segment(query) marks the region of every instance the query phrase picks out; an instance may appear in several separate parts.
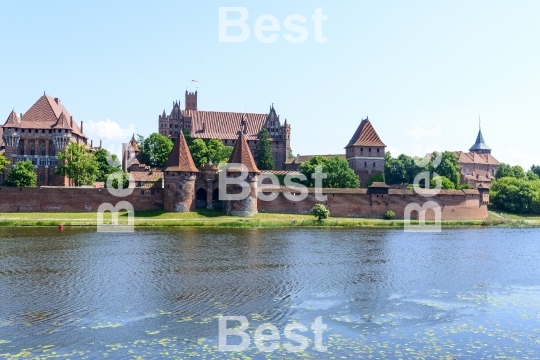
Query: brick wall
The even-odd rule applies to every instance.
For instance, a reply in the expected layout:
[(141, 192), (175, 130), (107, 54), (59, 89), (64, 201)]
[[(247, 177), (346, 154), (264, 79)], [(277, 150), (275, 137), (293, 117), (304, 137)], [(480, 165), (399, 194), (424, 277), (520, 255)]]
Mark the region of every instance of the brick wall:
[(96, 211), (101, 204), (106, 203), (110, 203), (114, 206), (120, 201), (128, 201), (133, 205), (135, 210), (144, 210), (163, 209), (163, 189), (149, 190), (135, 189), (131, 195), (126, 197), (117, 197), (110, 194), (107, 189), (67, 187), (63, 188), (47, 188), (49, 187), (26, 188), (0, 187), (0, 212), (66, 212), (73, 211), (75, 212)]
[[(486, 219), (488, 215), (486, 204), (482, 202), (481, 195), (439, 195), (427, 198), (416, 194), (410, 195), (378, 194), (359, 194), (333, 193), (328, 190), (324, 190), (328, 201), (317, 201), (314, 194), (309, 194), (305, 200), (288, 200), (283, 193), (279, 193), (277, 198), (272, 201), (265, 201), (259, 200), (258, 207), (260, 212), (275, 213), (308, 214), (311, 208), (318, 203), (327, 206), (332, 216), (343, 217), (361, 217), (382, 218), (387, 210), (391, 210), (396, 214), (396, 218), (400, 219), (404, 217), (406, 206), (414, 202), (421, 206), (427, 201), (434, 201), (442, 208), (442, 220), (475, 220)], [(435, 213), (429, 209), (426, 213), (426, 219), (433, 220)], [(411, 219), (418, 219), (418, 212), (412, 212)]]

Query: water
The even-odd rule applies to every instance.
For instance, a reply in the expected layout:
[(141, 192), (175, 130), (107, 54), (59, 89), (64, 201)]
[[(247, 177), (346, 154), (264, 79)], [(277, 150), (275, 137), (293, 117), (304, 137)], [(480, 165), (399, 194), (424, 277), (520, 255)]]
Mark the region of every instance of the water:
[[(99, 234), (91, 229), (82, 229), (2, 228), (0, 234), (0, 359), (14, 356), (48, 358), (135, 358), (220, 358), (241, 357), (266, 358), (252, 341), (256, 326), (269, 322), (280, 330), (280, 347), (269, 355), (273, 358), (295, 358), (284, 347), (283, 329), (288, 323), (298, 322), (306, 326), (309, 343), (304, 355), (314, 358), (482, 358), (500, 356), (519, 359), (540, 357), (540, 231), (532, 229), (451, 230), (436, 234), (381, 230), (215, 230), (193, 229), (143, 230), (130, 234)], [(250, 347), (241, 354), (218, 352), (218, 319), (220, 315), (246, 317), (249, 322)], [(323, 334), (324, 354), (316, 350), (311, 325), (319, 315), (328, 328)], [(230, 338), (229, 343), (239, 343), (239, 338)]]

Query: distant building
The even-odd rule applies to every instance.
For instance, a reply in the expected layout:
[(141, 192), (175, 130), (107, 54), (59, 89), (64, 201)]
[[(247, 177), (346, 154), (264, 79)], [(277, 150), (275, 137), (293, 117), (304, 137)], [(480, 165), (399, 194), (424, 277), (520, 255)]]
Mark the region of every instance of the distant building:
[(189, 131), (193, 138), (210, 139), (214, 138), (222, 140), (225, 146), (235, 146), (238, 138), (238, 131), (242, 132), (254, 157), (260, 129), (266, 128), (271, 138), (271, 146), (277, 170), (284, 170), (284, 165), (290, 153), (290, 142), (291, 128), (286, 119), (282, 124), (272, 104), (268, 114), (258, 113), (245, 113), (204, 111), (198, 110), (197, 99), (197, 92), (185, 92), (185, 109), (181, 110), (179, 101), (174, 101), (171, 112), (167, 115), (164, 109), (158, 119), (159, 127), (159, 133), (175, 140), (182, 130)]
[(29, 160), (33, 163), (36, 172), (38, 176), (37, 185), (50, 185), (69, 186), (68, 178), (55, 176), (55, 172), (57, 164), (57, 153), (71, 142), (85, 145), (90, 149), (92, 145), (88, 143), (88, 138), (83, 132), (83, 122), (78, 125), (58, 98), (53, 98), (44, 94), (37, 101), (26, 113), (19, 116), (12, 110), (1, 129), (5, 155), (11, 163), (0, 176), (0, 180), (4, 180), (10, 168), (15, 165), (18, 161)]
[(499, 161), (491, 155), (492, 149), (485, 143), (480, 126), (475, 144), (469, 149), (469, 152), (456, 151), (455, 154), (459, 157), (458, 164), (461, 169), (460, 174), (461, 176), (461, 184), (470, 184), (474, 188), (478, 188), (481, 184), (483, 188), (489, 187), (489, 186), (497, 171), (500, 165)]
[(368, 118), (363, 119), (346, 147), (346, 158), (350, 168), (353, 169), (359, 178), (361, 187), (366, 187), (369, 179), (376, 174), (384, 174), (384, 162), (386, 145), (382, 141), (375, 130)]

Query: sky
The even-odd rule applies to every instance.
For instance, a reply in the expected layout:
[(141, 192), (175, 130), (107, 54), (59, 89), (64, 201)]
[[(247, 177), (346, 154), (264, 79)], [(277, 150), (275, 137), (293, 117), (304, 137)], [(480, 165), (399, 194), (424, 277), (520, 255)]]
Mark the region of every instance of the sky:
[[(174, 100), (180, 100), (183, 107), (185, 89), (198, 90), (198, 110), (267, 113), (272, 102), (282, 121), (286, 118), (291, 125), (291, 144), (294, 154), (341, 154), (361, 120), (367, 116), (392, 154), (422, 155), (431, 150), (467, 151), (475, 142), (480, 118), (484, 138), (499, 161), (528, 168), (533, 164), (540, 164), (540, 33), (540, 2), (536, 1), (338, 1), (153, 1), (76, 1), (48, 1), (2, 2), (0, 29), (0, 111), (6, 120), (12, 109), (23, 114), (44, 92), (60, 99), (76, 121), (84, 121), (84, 131), (96, 144), (102, 138), (105, 148), (117, 149), (135, 133), (146, 136), (158, 130), (158, 117), (164, 109), (169, 113)], [(228, 20), (240, 19), (241, 12), (248, 14), (243, 26), (251, 30), (242, 42), (224, 42), (220, 35)], [(262, 32), (263, 40), (277, 33), (277, 39), (271, 43), (261, 41), (257, 35), (257, 20), (264, 14), (276, 18), (280, 30)], [(295, 20), (291, 24), (303, 27), (302, 33), (285, 28), (286, 20), (306, 18), (305, 24)], [(237, 26), (229, 26), (224, 35), (239, 38), (243, 30)], [(220, 23), (220, 8), (238, 8), (228, 11)], [(316, 11), (322, 13), (324, 20), (311, 20)], [(271, 25), (270, 19), (261, 24)]]

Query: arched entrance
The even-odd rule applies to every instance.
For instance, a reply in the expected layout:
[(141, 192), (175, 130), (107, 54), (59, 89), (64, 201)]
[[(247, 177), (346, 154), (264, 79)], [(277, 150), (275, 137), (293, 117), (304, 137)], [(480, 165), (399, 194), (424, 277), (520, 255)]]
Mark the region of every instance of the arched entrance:
[(222, 209), (223, 205), (223, 203), (219, 198), (219, 188), (217, 188), (213, 191), (212, 196), (213, 194), (213, 205), (214, 209)]
[(197, 190), (196, 197), (196, 208), (206, 208), (207, 206), (207, 195), (206, 191), (202, 188), (200, 188)]

